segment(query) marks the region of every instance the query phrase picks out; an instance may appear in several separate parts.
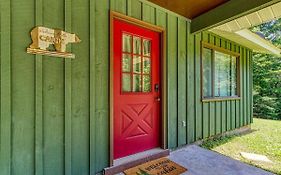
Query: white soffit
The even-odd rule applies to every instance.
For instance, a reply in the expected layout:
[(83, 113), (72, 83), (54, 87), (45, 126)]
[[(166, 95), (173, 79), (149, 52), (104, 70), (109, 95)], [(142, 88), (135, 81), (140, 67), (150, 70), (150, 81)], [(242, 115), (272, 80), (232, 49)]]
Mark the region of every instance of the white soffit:
[(211, 29), (210, 31), (220, 36), (228, 39), (239, 44), (249, 48), (256, 52), (270, 54), (274, 54), (280, 56), (281, 56), (281, 49), (280, 49), (275, 46), (270, 42), (269, 41), (262, 38), (258, 35), (254, 33), (247, 29), (242, 30), (235, 32), (230, 32), (218, 29)]
[(218, 29), (226, 31), (233, 32), (234, 32), (248, 28), (249, 28), (268, 22), (272, 20), (281, 18), (281, 2), (275, 4), (270, 6), (263, 9), (247, 15), (231, 21), (217, 27), (215, 28)]
[(249, 30), (249, 28), (268, 22), (275, 19), (281, 18), (281, 2), (280, 2), (270, 6), (258, 11), (239, 18), (231, 21), (219, 26), (212, 29), (210, 31), (218, 35), (223, 37), (254, 50), (256, 52), (271, 54), (275, 54), (276, 55), (281, 56), (281, 49), (280, 49), (275, 46), (269, 41), (254, 33)]

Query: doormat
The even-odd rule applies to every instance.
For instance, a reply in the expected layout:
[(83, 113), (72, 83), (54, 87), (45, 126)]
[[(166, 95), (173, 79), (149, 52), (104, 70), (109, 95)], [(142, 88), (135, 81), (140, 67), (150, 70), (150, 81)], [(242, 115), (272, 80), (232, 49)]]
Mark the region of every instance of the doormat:
[(161, 158), (159, 159), (145, 163), (135, 167), (129, 169), (124, 171), (125, 174), (128, 175), (179, 175), (187, 171), (187, 169), (179, 165), (172, 161), (167, 158)]

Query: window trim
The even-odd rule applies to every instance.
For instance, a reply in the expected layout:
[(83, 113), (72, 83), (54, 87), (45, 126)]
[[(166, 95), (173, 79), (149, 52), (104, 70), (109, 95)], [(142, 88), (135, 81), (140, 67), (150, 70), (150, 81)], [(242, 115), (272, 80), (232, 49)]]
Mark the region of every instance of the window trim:
[[(201, 47), (200, 66), (200, 71), (201, 77), (200, 75), (201, 81), (200, 79), (201, 87), (201, 101), (204, 102), (226, 101), (236, 100), (240, 100), (241, 98), (241, 82), (240, 78), (241, 74), (240, 63), (240, 53), (235, 52), (221, 47), (216, 46), (207, 42), (201, 41)], [(215, 51), (216, 51), (229, 55), (236, 57), (237, 63), (237, 76), (236, 74), (237, 82), (237, 95), (235, 96), (215, 97), (214, 94), (214, 89), (215, 85), (213, 80), (215, 79), (214, 68), (214, 63)], [(212, 51), (212, 75), (212, 97), (204, 97), (203, 90), (203, 50), (204, 48), (211, 49)]]

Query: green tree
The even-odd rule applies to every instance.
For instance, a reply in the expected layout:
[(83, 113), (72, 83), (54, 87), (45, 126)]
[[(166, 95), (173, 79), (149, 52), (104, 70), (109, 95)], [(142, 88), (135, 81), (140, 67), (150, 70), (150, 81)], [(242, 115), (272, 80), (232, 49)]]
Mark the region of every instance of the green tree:
[[(257, 117), (275, 119), (281, 119), (281, 58), (273, 55), (256, 53), (253, 57), (253, 64), (254, 98), (254, 115)], [(281, 19), (275, 20), (253, 28), (252, 31), (256, 32), (265, 38), (269, 40), (278, 47), (281, 47)]]

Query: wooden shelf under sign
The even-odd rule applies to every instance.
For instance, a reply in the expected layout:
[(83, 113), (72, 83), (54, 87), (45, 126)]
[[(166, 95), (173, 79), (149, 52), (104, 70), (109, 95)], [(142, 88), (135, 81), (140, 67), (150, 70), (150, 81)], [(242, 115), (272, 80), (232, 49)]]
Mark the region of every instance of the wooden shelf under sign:
[(56, 57), (66, 58), (70, 58), (74, 59), (75, 57), (75, 55), (71, 53), (63, 52), (50, 51), (46, 50), (38, 49), (27, 48), (27, 53), (33, 54), (37, 54), (49, 56)]

